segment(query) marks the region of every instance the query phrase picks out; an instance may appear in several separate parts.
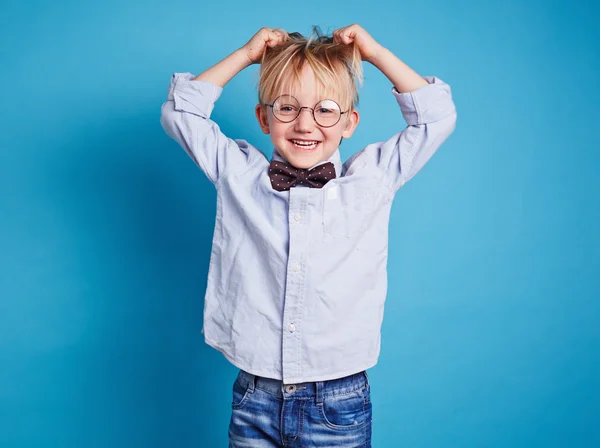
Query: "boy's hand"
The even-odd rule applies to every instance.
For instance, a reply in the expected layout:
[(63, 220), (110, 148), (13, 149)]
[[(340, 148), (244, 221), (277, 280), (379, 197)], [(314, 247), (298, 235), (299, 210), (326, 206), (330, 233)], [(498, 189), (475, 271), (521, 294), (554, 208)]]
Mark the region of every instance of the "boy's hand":
[(402, 93), (411, 92), (421, 87), (428, 85), (428, 81), (426, 80), (399, 59), (389, 50), (374, 40), (363, 28), (356, 24), (338, 29), (333, 32), (334, 42), (347, 45), (356, 43), (363, 60), (369, 62), (379, 69), (392, 83), (398, 92)]
[(378, 53), (382, 47), (370, 34), (359, 25), (355, 24), (349, 26), (340, 28), (333, 32), (333, 38), (336, 43), (349, 45), (355, 42), (358, 46), (362, 60), (369, 62), (373, 62), (376, 58)]
[(251, 64), (254, 64), (260, 62), (263, 54), (267, 47), (274, 47), (285, 41), (289, 38), (288, 33), (279, 28), (274, 29), (263, 27), (242, 47)]

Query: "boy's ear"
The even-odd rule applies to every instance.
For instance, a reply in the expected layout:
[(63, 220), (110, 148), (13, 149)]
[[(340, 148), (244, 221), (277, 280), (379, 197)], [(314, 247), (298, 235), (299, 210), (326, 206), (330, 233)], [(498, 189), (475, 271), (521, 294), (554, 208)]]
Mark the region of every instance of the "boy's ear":
[(270, 132), (267, 116), (267, 112), (266, 107), (260, 104), (258, 104), (255, 109), (256, 116), (260, 126), (264, 134), (269, 134)]
[(357, 110), (353, 109), (349, 114), (345, 124), (344, 129), (342, 133), (342, 137), (347, 139), (351, 137), (356, 127), (360, 121), (360, 116)]

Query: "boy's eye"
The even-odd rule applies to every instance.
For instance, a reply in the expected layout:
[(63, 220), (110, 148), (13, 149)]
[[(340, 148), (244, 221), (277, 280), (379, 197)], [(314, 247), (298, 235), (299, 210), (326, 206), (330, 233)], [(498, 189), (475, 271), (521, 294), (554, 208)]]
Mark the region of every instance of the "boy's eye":
[(284, 106), (280, 106), (279, 110), (282, 112), (293, 112), (297, 111), (297, 107), (296, 107), (292, 105), (282, 105)]
[(333, 114), (334, 112), (334, 110), (326, 108), (320, 108), (316, 111), (320, 114), (324, 114), (322, 115), (329, 114)]

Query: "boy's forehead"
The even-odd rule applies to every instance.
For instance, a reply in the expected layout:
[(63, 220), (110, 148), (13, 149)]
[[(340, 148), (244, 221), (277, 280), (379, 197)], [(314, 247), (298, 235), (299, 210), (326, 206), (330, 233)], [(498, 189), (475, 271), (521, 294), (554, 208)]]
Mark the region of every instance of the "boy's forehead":
[(339, 103), (343, 96), (340, 86), (334, 85), (325, 85), (316, 78), (312, 69), (310, 67), (304, 69), (298, 80), (292, 73), (284, 74), (280, 89), (276, 92), (275, 97), (286, 94), (292, 95), (301, 102), (317, 102), (323, 99), (332, 99)]

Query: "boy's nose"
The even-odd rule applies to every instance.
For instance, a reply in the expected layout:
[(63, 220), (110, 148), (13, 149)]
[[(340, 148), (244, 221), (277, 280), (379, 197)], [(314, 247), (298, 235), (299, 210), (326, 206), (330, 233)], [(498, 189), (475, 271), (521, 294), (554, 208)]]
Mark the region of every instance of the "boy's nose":
[(295, 126), (297, 131), (305, 132), (310, 131), (314, 128), (315, 122), (311, 110), (307, 109), (302, 109), (299, 115), (295, 121)]

